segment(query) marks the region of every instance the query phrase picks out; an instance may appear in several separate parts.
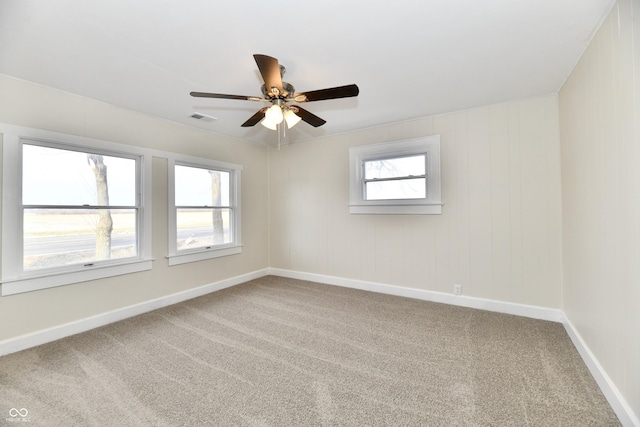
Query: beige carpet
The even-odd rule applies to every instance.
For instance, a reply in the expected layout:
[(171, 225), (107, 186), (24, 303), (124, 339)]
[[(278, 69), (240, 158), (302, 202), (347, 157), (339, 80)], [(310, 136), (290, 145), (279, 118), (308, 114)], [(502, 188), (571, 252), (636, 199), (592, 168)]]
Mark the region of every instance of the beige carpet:
[[(27, 421), (32, 425), (63, 426), (367, 426), (607, 426), (620, 424), (560, 324), (413, 300), (270, 276), (32, 349), (0, 358), (0, 424)], [(16, 411), (24, 408), (29, 412), (24, 421)]]

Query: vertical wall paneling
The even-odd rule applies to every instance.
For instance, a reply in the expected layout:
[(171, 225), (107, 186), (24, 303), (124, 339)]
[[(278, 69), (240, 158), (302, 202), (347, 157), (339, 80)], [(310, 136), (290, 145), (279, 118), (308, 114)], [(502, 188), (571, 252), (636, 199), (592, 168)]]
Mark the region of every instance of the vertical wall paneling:
[(508, 192), (509, 214), (510, 219), (509, 222), (511, 263), (509, 266), (509, 275), (511, 282), (510, 294), (514, 297), (524, 294), (524, 285), (523, 266), (525, 262), (523, 255), (523, 236), (524, 232), (522, 218), (522, 179), (519, 166), (521, 161), (520, 134), (520, 125), (519, 127), (521, 113), (519, 104), (511, 106), (508, 110), (507, 115), (508, 150), (509, 164), (509, 187)]
[(640, 26), (638, 22), (640, 2), (636, 0), (619, 0), (605, 20), (559, 93), (562, 187), (563, 247), (563, 308), (567, 317), (638, 419), (640, 412), (640, 285), (640, 178), (637, 167), (640, 163), (639, 136), (640, 70)]
[[(560, 287), (556, 286), (549, 278), (562, 273), (559, 269), (555, 270), (551, 268), (553, 260), (561, 257), (560, 246), (556, 235), (551, 233), (560, 229), (557, 218), (560, 214), (559, 200), (550, 196), (554, 185), (557, 190), (560, 177), (551, 170), (550, 166), (559, 154), (557, 147), (557, 129), (557, 122), (547, 113), (553, 105), (540, 98), (522, 105), (519, 112), (519, 155), (521, 163), (520, 174), (520, 217), (523, 233), (521, 241), (522, 271), (521, 279), (526, 298), (536, 304), (543, 304), (542, 295), (552, 295), (554, 299), (560, 299)], [(545, 246), (552, 256), (541, 256), (539, 249)]]
[[(427, 282), (435, 284), (434, 290), (441, 292), (451, 292), (454, 280), (452, 276), (453, 266), (452, 267), (453, 260), (457, 259), (456, 252), (456, 245), (453, 238), (453, 217), (455, 210), (450, 209), (451, 199), (447, 196), (452, 194), (451, 190), (455, 184), (454, 173), (448, 173), (441, 176), (441, 189), (443, 197), (443, 209), (444, 215), (440, 215), (437, 222), (437, 225), (433, 227), (433, 232), (434, 238), (432, 247), (434, 252), (435, 261), (433, 282)], [(451, 142), (451, 136), (448, 143), (444, 144), (441, 143), (441, 168), (444, 170), (453, 170), (455, 167), (454, 161), (455, 157), (455, 144)], [(433, 134), (446, 135), (451, 135), (451, 122), (449, 116), (439, 116), (434, 119), (434, 127)]]
[[(560, 308), (561, 271), (557, 263), (561, 256), (561, 235), (559, 153), (557, 110), (557, 96), (549, 96), (506, 103), (389, 125), (295, 144), (269, 152), (272, 195), (270, 205), (271, 267), (441, 292), (452, 293), (454, 284), (462, 285), (464, 295), (555, 308)], [(412, 138), (434, 134), (441, 135), (441, 154), (443, 215), (349, 215), (348, 210), (348, 150), (350, 146)], [(320, 181), (311, 177), (332, 170), (332, 179)], [(310, 231), (314, 226), (319, 228), (321, 236)]]
[(489, 108), (484, 107), (467, 112), (467, 155), (468, 185), (467, 192), (468, 206), (469, 282), (466, 289), (478, 295), (494, 295), (493, 286), (493, 253), (492, 212), (491, 206), (493, 189), (491, 185), (492, 161), (491, 154), (490, 113)]
[[(453, 131), (457, 155), (455, 159), (456, 165), (456, 185), (453, 191), (452, 197), (453, 203), (451, 209), (456, 211), (455, 236), (457, 243), (458, 255), (456, 259), (456, 264), (453, 271), (455, 283), (462, 285), (465, 293), (471, 295), (476, 295), (473, 291), (471, 284), (470, 269), (469, 217), (470, 213), (469, 200), (469, 180), (471, 179), (469, 175), (469, 153), (468, 146), (469, 142), (468, 125), (468, 118), (466, 113), (454, 115), (454, 120), (455, 126)], [(448, 171), (442, 171), (442, 174), (448, 175)]]
[(508, 111), (506, 104), (489, 107), (489, 129), (491, 168), (490, 184), (491, 192), (491, 223), (492, 285), (498, 295), (511, 295), (510, 285), (511, 281), (511, 269), (506, 266), (511, 266), (511, 231), (510, 220), (509, 173), (510, 169), (509, 156), (509, 134)]

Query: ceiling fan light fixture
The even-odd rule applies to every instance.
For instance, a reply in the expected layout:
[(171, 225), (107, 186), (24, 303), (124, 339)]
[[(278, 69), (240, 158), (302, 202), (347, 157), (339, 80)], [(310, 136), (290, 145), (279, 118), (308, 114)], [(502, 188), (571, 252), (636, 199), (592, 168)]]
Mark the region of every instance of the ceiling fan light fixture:
[(289, 129), (293, 128), (295, 125), (301, 121), (301, 118), (295, 114), (292, 110), (288, 109), (287, 108), (284, 112), (284, 118), (286, 122)]
[(275, 124), (279, 124), (283, 121), (284, 117), (282, 109), (279, 105), (272, 105), (265, 113), (265, 118), (270, 122)]
[(299, 93), (295, 93), (295, 88), (289, 83), (281, 81), (285, 71), (284, 67), (279, 64), (277, 59), (263, 54), (255, 54), (253, 55), (264, 83), (261, 87), (263, 97), (203, 92), (190, 92), (190, 96), (197, 97), (265, 102), (268, 106), (263, 107), (241, 125), (243, 127), (250, 127), (255, 125), (259, 122), (268, 129), (278, 130), (278, 125), (286, 119), (286, 125), (289, 129), (295, 126), (298, 122), (303, 121), (314, 127), (325, 125), (325, 120), (298, 106), (286, 105), (291, 101), (302, 103), (352, 97), (358, 96), (359, 92), (358, 86), (353, 84)]
[(266, 117), (260, 123), (265, 127), (272, 130), (277, 130), (277, 123), (275, 123), (271, 121)]

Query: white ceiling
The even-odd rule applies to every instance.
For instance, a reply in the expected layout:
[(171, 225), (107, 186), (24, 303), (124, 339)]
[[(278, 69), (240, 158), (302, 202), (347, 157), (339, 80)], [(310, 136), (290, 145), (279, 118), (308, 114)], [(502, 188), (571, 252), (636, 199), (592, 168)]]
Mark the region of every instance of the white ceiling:
[[(326, 0), (313, 2), (297, 0), (45, 0), (0, 0), (0, 73), (251, 142), (272, 144), (277, 134), (261, 126), (241, 129), (240, 125), (264, 105), (257, 102), (189, 97), (189, 91), (197, 91), (259, 96), (262, 81), (252, 54), (259, 53), (276, 57), (287, 70), (284, 78), (300, 92), (356, 83), (360, 89), (359, 97), (306, 103), (304, 108), (328, 121), (319, 129), (302, 122), (286, 134), (291, 142), (499, 102), (557, 92), (577, 61), (595, 30), (612, 5), (612, 0), (349, 0)], [(187, 117), (195, 111), (219, 118), (213, 122), (203, 122)]]

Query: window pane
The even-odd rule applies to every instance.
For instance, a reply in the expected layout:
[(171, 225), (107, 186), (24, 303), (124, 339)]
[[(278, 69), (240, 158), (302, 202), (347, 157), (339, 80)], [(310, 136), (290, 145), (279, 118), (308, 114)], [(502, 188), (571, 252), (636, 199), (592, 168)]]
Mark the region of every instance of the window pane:
[(230, 174), (229, 172), (177, 165), (175, 167), (175, 202), (176, 206), (230, 206)]
[(178, 251), (205, 247), (223, 244), (232, 243), (231, 222), (231, 209), (225, 208), (218, 209), (177, 209), (176, 217), (177, 221), (177, 247)]
[(416, 179), (411, 179), (387, 181), (381, 181), (367, 182), (365, 185), (365, 200), (387, 200), (410, 199), (415, 199), (426, 198), (426, 178), (418, 178)]
[(425, 166), (426, 156), (423, 154), (420, 155), (367, 161), (364, 162), (365, 176), (367, 180), (372, 179), (391, 178), (411, 176), (418, 176), (425, 175)]
[(55, 148), (23, 144), (23, 205), (67, 205), (136, 206), (136, 161), (132, 159), (91, 154)]
[[(96, 261), (133, 257), (137, 256), (136, 231), (136, 209), (118, 210), (105, 209), (95, 210), (26, 209), (24, 213), (24, 270), (31, 270), (89, 263)], [(110, 223), (113, 231), (108, 233)]]

